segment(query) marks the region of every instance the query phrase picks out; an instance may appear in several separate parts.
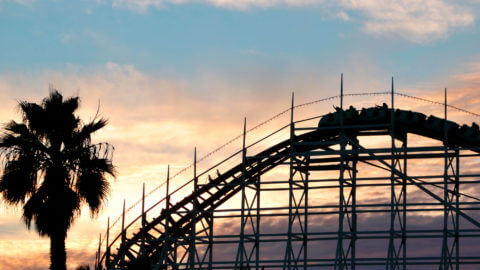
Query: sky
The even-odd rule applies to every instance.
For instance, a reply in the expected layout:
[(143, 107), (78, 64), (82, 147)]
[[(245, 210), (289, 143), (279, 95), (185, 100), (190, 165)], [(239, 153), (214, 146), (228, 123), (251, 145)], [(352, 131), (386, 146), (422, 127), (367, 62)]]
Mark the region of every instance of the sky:
[[(332, 0), (88, 0), (77, 1), (0, 0), (0, 124), (19, 117), (17, 101), (41, 102), (51, 88), (59, 89), (66, 96), (79, 95), (82, 101), (79, 113), (86, 120), (91, 119), (98, 110), (109, 120), (109, 125), (93, 138), (97, 141), (108, 141), (116, 147), (114, 161), (119, 173), (113, 183), (109, 202), (98, 217), (91, 219), (86, 209), (78, 219), (67, 238), (69, 269), (85, 263), (92, 266), (99, 234), (105, 232), (107, 217), (114, 219), (120, 214), (123, 199), (129, 206), (138, 200), (144, 183), (148, 191), (164, 181), (168, 164), (175, 173), (192, 162), (194, 146), (201, 157), (242, 133), (244, 116), (248, 127), (252, 127), (289, 107), (291, 95), (295, 91), (295, 103), (299, 104), (339, 94), (339, 74), (344, 73), (345, 93), (356, 93), (388, 90), (393, 75), (397, 91), (441, 101), (444, 88), (448, 88), (449, 104), (480, 113), (480, 0), (455, 1), (437, 0), (414, 1)], [(20, 221), (21, 211), (0, 202), (0, 269), (47, 269), (48, 263), (49, 241), (28, 230)], [(242, 147), (238, 139), (204, 163), (210, 164), (233, 149)], [(322, 112), (330, 112), (334, 103), (322, 104), (314, 108)], [(455, 114), (455, 120), (467, 123), (480, 120)], [(404, 101), (405, 106), (428, 110), (424, 105), (415, 105)], [(358, 103), (372, 104), (371, 100), (351, 100)], [(264, 129), (272, 131), (276, 122)], [(253, 133), (249, 139), (259, 138)]]

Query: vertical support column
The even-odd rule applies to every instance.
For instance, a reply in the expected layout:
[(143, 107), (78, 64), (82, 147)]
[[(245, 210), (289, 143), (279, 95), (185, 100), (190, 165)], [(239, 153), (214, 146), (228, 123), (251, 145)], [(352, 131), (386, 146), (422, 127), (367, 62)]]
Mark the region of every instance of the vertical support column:
[[(124, 198), (123, 205), (122, 217), (121, 226), (121, 246), (125, 246), (126, 239), (125, 224), (125, 200)], [(124, 264), (125, 254), (121, 254), (121, 261), (122, 265)]]
[(146, 223), (145, 204), (145, 183), (143, 183), (142, 190), (142, 203), (141, 208), (142, 206), (141, 213), (141, 224), (142, 228), (141, 243), (141, 248), (140, 252), (141, 254), (144, 253), (145, 248), (146, 236), (145, 231)]
[[(170, 202), (170, 192), (169, 194), (170, 186), (170, 177), (169, 179), (170, 171), (170, 167), (168, 164), (167, 171), (167, 176), (166, 197), (166, 210), (165, 227), (165, 231), (166, 239), (165, 239), (167, 251), (166, 254), (167, 254), (165, 263), (168, 263), (168, 258), (170, 251), (171, 242), (170, 227), (170, 219), (171, 215), (170, 210), (171, 203)], [(177, 256), (176, 247), (175, 245), (172, 259), (173, 265), (173, 269), (177, 269), (178, 268), (177, 263)]]
[[(339, 213), (337, 239), (337, 246), (334, 264), (334, 269), (355, 269), (356, 265), (356, 250), (357, 228), (356, 192), (356, 168), (359, 154), (354, 151), (352, 155), (347, 155), (347, 140), (358, 143), (357, 136), (354, 132), (345, 133), (345, 112), (343, 104), (344, 93), (343, 88), (343, 73), (341, 79), (340, 109), (337, 113), (339, 116), (339, 135), (338, 142), (340, 147), (339, 156), (339, 168), (340, 172), (339, 179)], [(352, 145), (351, 150), (356, 150)]]
[[(308, 250), (307, 246), (308, 242), (308, 178), (310, 167), (310, 163), (308, 155), (301, 160), (294, 151), (291, 158), (293, 159), (292, 165), (292, 180), (290, 183), (289, 191), (291, 192), (291, 206), (289, 209), (291, 214), (289, 220), (289, 229), (291, 237), (288, 246), (287, 252), (285, 259), (284, 269), (290, 267), (294, 269), (307, 269), (308, 255)], [(301, 146), (302, 142), (297, 142), (293, 141), (292, 146)], [(293, 178), (297, 174), (297, 179)]]
[(110, 267), (110, 253), (109, 238), (110, 220), (109, 216), (107, 220), (107, 225), (106, 242), (106, 251), (105, 260), (106, 268), (109, 269)]
[[(392, 76), (392, 84), (391, 93), (392, 97), (391, 114), (391, 121), (393, 124), (393, 134), (398, 137), (401, 136), (402, 143), (400, 151), (395, 146), (396, 154), (403, 156), (403, 163), (401, 163), (401, 157), (395, 158), (393, 169), (403, 173), (402, 175), (401, 188), (398, 195), (394, 188), (396, 206), (394, 210), (395, 214), (394, 221), (398, 218), (398, 225), (401, 232), (401, 239), (395, 255), (398, 269), (407, 270), (407, 196), (407, 180), (408, 170), (407, 172), (408, 152), (407, 146), (408, 140), (408, 133), (404, 132), (400, 134), (398, 130), (395, 132), (395, 109), (394, 98), (395, 94), (394, 89), (394, 80)], [(395, 240), (392, 242), (396, 248)], [(394, 231), (395, 229), (395, 223), (394, 225)], [(398, 181), (396, 181), (398, 185)]]
[(408, 173), (407, 168), (407, 162), (408, 160), (407, 155), (407, 151), (408, 136), (406, 132), (403, 137), (402, 149), (403, 157), (403, 169), (402, 186), (401, 193), (404, 196), (401, 196), (402, 204), (402, 215), (401, 230), (402, 236), (401, 240), (402, 254), (402, 270), (407, 270), (407, 236), (406, 232), (407, 228), (407, 177)]
[[(339, 215), (337, 239), (337, 248), (335, 260), (334, 269), (355, 269), (356, 265), (356, 249), (357, 227), (356, 196), (356, 167), (358, 152), (347, 156), (347, 141), (351, 140), (357, 142), (356, 134), (352, 133), (348, 134), (351, 138), (347, 138), (345, 131), (345, 112), (343, 102), (344, 93), (343, 88), (343, 73), (341, 79), (340, 111), (339, 114), (340, 118), (339, 141), (340, 148), (339, 157), (340, 162), (339, 165), (340, 170), (339, 183)], [(355, 150), (353, 146), (351, 150)], [(343, 242), (348, 241), (348, 244)]]
[[(350, 200), (351, 211), (350, 215), (350, 219), (351, 217), (350, 228), (351, 235), (350, 242), (350, 257), (351, 255), (350, 261), (351, 269), (354, 270), (356, 269), (356, 251), (357, 229), (357, 211), (356, 202), (357, 194), (356, 190), (357, 186), (357, 169), (358, 153), (354, 153), (351, 157), (351, 166), (348, 166), (349, 168), (351, 184), (349, 198), (347, 201), (347, 205)], [(352, 146), (352, 150), (358, 150), (358, 148)], [(358, 139), (355, 138), (355, 141), (358, 145)]]
[(443, 142), (444, 146), (444, 169), (443, 173), (444, 189), (444, 209), (443, 218), (444, 216), (443, 225), (443, 232), (442, 247), (441, 258), (442, 264), (440, 268), (444, 270), (450, 269), (449, 265), (449, 261), (448, 234), (448, 228), (449, 230), (448, 221), (449, 211), (448, 204), (449, 200), (448, 199), (448, 166), (449, 168), (448, 159), (448, 141), (447, 118), (447, 100), (446, 89), (445, 87), (444, 104), (444, 138)]
[(444, 213), (443, 232), (442, 247), (441, 258), (442, 264), (440, 268), (445, 270), (450, 269), (448, 241), (449, 236), (448, 228), (449, 230), (448, 221), (449, 211), (448, 204), (449, 200), (448, 191), (449, 184), (448, 183), (448, 170), (449, 166), (448, 147), (448, 141), (447, 118), (447, 109), (446, 90), (445, 88), (444, 111), (444, 142), (443, 140), (444, 148), (444, 170), (443, 174), (444, 186)]
[[(355, 151), (352, 155), (346, 155), (346, 144), (343, 152), (343, 163), (341, 162), (340, 166), (343, 167), (343, 175), (340, 175), (344, 182), (340, 185), (342, 193), (340, 195), (342, 200), (339, 214), (343, 214), (339, 218), (339, 224), (341, 219), (342, 225), (341, 227), (342, 231), (339, 231), (339, 235), (342, 240), (341, 246), (337, 245), (337, 252), (340, 253), (335, 265), (339, 269), (356, 269), (356, 251), (357, 229), (357, 218), (356, 195), (356, 190), (357, 186), (356, 184), (358, 155)], [(358, 140), (354, 134), (350, 135), (354, 137), (347, 139), (354, 142), (358, 145)], [(352, 146), (352, 150), (356, 150), (359, 148)], [(348, 244), (343, 241), (349, 241)]]
[(209, 220), (208, 221), (209, 230), (208, 239), (208, 248), (209, 254), (208, 269), (211, 270), (213, 266), (213, 235), (214, 217), (214, 212), (213, 207), (212, 207)]
[[(454, 185), (455, 205), (456, 209), (460, 209), (460, 200), (459, 202), (460, 194), (460, 176), (459, 178), (460, 172), (460, 155), (459, 150), (455, 150), (455, 158), (456, 162), (454, 180), (455, 181)], [(460, 264), (460, 251), (459, 234), (460, 226), (459, 221), (460, 221), (459, 217), (459, 213), (457, 210), (455, 213), (454, 227), (455, 233), (455, 270), (459, 270)]]
[[(241, 221), (239, 245), (236, 256), (235, 264), (235, 268), (244, 269), (250, 269), (254, 264), (257, 269), (259, 266), (259, 243), (260, 213), (260, 187), (259, 183), (260, 175), (253, 176), (252, 174), (247, 175), (247, 158), (246, 135), (246, 117), (244, 120), (243, 133), (242, 156), (242, 175), (240, 185), (241, 183)], [(253, 242), (252, 239), (251, 234), (255, 237)], [(255, 260), (252, 258), (255, 253)], [(254, 190), (254, 194), (252, 196), (252, 190)], [(256, 177), (254, 179), (250, 177)], [(247, 190), (251, 190), (248, 193)]]
[[(444, 178), (444, 214), (442, 247), (441, 258), (441, 265), (440, 269), (446, 270), (449, 269), (459, 269), (459, 234), (459, 217), (458, 210), (455, 214), (451, 208), (452, 204), (455, 204), (456, 209), (459, 209), (459, 152), (457, 149), (452, 156), (449, 151), (448, 135), (447, 106), (447, 90), (445, 87), (444, 98)], [(451, 178), (453, 175), (453, 181)]]
[[(288, 251), (290, 255), (290, 261), (285, 261), (284, 269), (289, 266), (295, 269), (308, 269), (308, 178), (310, 166), (309, 156), (307, 156), (302, 160), (298, 160), (298, 156), (294, 154), (293, 176), (297, 175), (301, 178), (292, 181), (292, 198), (291, 217), (289, 220), (289, 224), (291, 235), (291, 239)], [(301, 245), (294, 244), (293, 240), (297, 241)], [(295, 145), (301, 145), (301, 142), (295, 142)], [(286, 260), (288, 257), (286, 253)]]
[[(171, 243), (169, 238), (170, 238), (169, 232), (170, 212), (170, 205), (169, 184), (169, 166), (168, 164), (167, 170), (166, 191), (165, 202), (166, 200), (165, 211), (164, 230), (163, 237), (159, 240), (163, 241), (162, 250), (160, 254), (159, 263), (159, 265), (163, 265), (165, 266), (169, 265), (168, 255), (169, 257)], [(174, 265), (176, 262), (176, 258), (172, 260)]]
[(343, 72), (341, 75), (340, 100), (340, 129), (339, 133), (340, 147), (340, 164), (339, 187), (339, 219), (338, 223), (337, 244), (335, 260), (334, 269), (342, 270), (347, 268), (346, 259), (345, 261), (346, 256), (343, 245), (344, 235), (344, 230), (343, 226), (345, 214), (344, 204), (345, 200), (344, 191), (344, 184), (345, 162), (344, 158), (345, 154), (346, 147), (346, 143), (344, 131), (343, 106)]
[(290, 126), (290, 151), (289, 174), (289, 204), (288, 223), (287, 242), (284, 260), (283, 269), (291, 270), (291, 264), (293, 255), (292, 242), (292, 226), (293, 220), (292, 216), (293, 199), (294, 193), (293, 195), (294, 172), (293, 164), (294, 158), (294, 133), (295, 125), (293, 120), (294, 114), (294, 94), (292, 91), (291, 110), (290, 108), (291, 113)]
[(125, 243), (126, 238), (125, 227), (125, 206), (126, 202), (124, 198), (123, 204), (122, 217), (121, 227), (122, 225), (121, 240), (123, 246)]
[[(396, 130), (395, 121), (395, 107), (394, 98), (395, 94), (394, 89), (394, 80), (392, 76), (391, 95), (390, 122), (391, 122), (390, 133), (391, 138), (390, 183), (391, 198), (390, 207), (390, 219), (389, 242), (386, 266), (386, 269), (406, 269), (406, 194), (407, 180), (404, 176), (401, 183), (395, 173), (395, 171), (403, 172), (403, 175), (406, 175), (407, 150), (406, 149), (406, 133), (401, 138), (403, 141), (401, 151), (398, 150), (395, 143), (395, 139), (399, 136), (400, 132)], [(400, 159), (400, 154), (403, 153), (403, 169)], [(396, 188), (400, 185), (400, 188)]]
[(246, 118), (244, 118), (243, 134), (242, 157), (242, 169), (241, 184), (240, 182), (241, 188), (241, 224), (239, 238), (240, 236), (239, 243), (239, 247), (237, 251), (236, 259), (235, 264), (235, 268), (236, 270), (239, 264), (242, 270), (244, 266), (245, 245), (244, 241), (246, 217), (245, 216), (245, 204), (247, 199), (245, 189), (246, 171), (246, 167), (245, 163), (246, 159)]
[(395, 187), (396, 177), (394, 171), (396, 168), (395, 156), (396, 152), (395, 147), (395, 137), (394, 106), (394, 82), (392, 76), (391, 98), (390, 121), (391, 150), (390, 155), (391, 155), (390, 166), (391, 167), (390, 172), (390, 200), (391, 198), (390, 207), (390, 221), (389, 238), (389, 242), (387, 258), (387, 265), (386, 269), (398, 269), (398, 261), (397, 252), (395, 244), (396, 215), (397, 213), (396, 211), (398, 206), (397, 203), (397, 199)]
[(197, 160), (196, 155), (196, 148), (195, 146), (194, 153), (194, 181), (193, 202), (192, 221), (192, 225), (190, 235), (190, 240), (189, 253), (188, 264), (190, 268), (191, 269), (195, 269), (195, 265), (196, 245), (196, 228), (197, 206), (197, 195), (198, 181), (196, 171)]
[(97, 259), (96, 257), (97, 261), (96, 259), (95, 269), (101, 269), (101, 242), (102, 236), (100, 232), (99, 239), (99, 244), (97, 254)]
[[(169, 191), (170, 187), (169, 186), (170, 182), (169, 175), (169, 164), (167, 170), (166, 191), (166, 195), (165, 200), (166, 200), (165, 211), (165, 216), (164, 225), (165, 223), (163, 239), (163, 245), (160, 257), (159, 264), (167, 266), (170, 262), (169, 261), (169, 257), (171, 252), (170, 247), (171, 249), (170, 228), (170, 217), (171, 219), (170, 210), (170, 195)], [(173, 269), (176, 269), (177, 258), (174, 255), (171, 259), (173, 266), (172, 264)], [(173, 254), (176, 255), (176, 252)]]
[(303, 193), (304, 191), (304, 219), (303, 240), (303, 251), (304, 255), (303, 260), (303, 269), (306, 270), (308, 267), (308, 212), (309, 214), (308, 204), (309, 197), (308, 196), (309, 186), (308, 182), (310, 173), (308, 167), (309, 169), (310, 163), (310, 158), (311, 157), (307, 156), (305, 162), (306, 160), (306, 165), (307, 169), (305, 172), (304, 188)]
[(257, 270), (259, 270), (260, 252), (260, 213), (261, 205), (260, 201), (261, 189), (261, 176), (259, 175), (257, 180), (255, 184), (256, 198), (257, 198), (256, 205), (256, 220), (255, 241), (255, 253), (256, 251), (255, 268)]

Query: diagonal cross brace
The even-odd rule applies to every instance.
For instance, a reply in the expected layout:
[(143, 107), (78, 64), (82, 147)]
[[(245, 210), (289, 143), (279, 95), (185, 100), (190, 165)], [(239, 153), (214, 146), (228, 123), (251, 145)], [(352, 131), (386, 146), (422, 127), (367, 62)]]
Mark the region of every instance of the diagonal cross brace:
[(426, 188), (421, 185), (418, 184), (414, 179), (391, 167), (389, 164), (382, 160), (377, 158), (373, 152), (365, 148), (347, 137), (346, 139), (353, 145), (357, 146), (360, 149), (364, 151), (370, 155), (372, 157), (378, 161), (392, 170), (394, 174), (395, 174), (400, 177), (402, 177), (406, 179), (411, 183), (412, 183), (420, 189), (432, 197), (464, 218), (477, 227), (480, 228), (480, 222), (479, 222), (472, 218), (471, 217), (460, 210), (453, 206), (448, 204), (438, 196)]

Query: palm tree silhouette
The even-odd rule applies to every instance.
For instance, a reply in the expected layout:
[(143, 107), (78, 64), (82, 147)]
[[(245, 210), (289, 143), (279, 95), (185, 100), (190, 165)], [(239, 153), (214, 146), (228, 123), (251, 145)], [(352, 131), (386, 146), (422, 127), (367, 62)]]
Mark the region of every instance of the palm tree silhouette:
[(49, 96), (40, 104), (25, 102), (18, 102), (23, 118), (22, 122), (11, 121), (6, 125), (4, 134), (0, 135), (0, 148), (4, 156), (3, 172), (0, 178), (0, 192), (9, 205), (23, 205), (23, 219), (29, 229), (33, 221), (36, 229), (40, 235), (50, 237), (50, 270), (66, 270), (66, 258), (65, 241), (68, 230), (73, 223), (75, 218), (80, 215), (80, 210), (83, 203), (87, 204), (93, 217), (98, 214), (109, 192), (109, 183), (106, 175), (115, 176), (115, 169), (110, 158), (114, 148), (107, 143), (93, 144), (91, 140), (91, 134), (107, 125), (106, 119), (95, 116), (93, 120), (85, 124), (74, 114), (79, 106), (79, 97), (72, 97), (64, 100), (62, 94), (55, 90), (51, 90)]

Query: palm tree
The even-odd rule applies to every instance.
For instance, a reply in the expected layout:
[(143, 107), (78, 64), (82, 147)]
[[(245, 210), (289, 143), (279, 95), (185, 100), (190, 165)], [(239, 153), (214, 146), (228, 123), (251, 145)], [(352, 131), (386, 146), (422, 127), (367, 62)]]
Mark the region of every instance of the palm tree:
[(62, 94), (55, 90), (51, 90), (49, 96), (40, 104), (25, 102), (18, 102), (23, 118), (22, 122), (12, 121), (6, 124), (5, 131), (0, 137), (0, 148), (4, 156), (3, 171), (0, 177), (0, 192), (8, 204), (16, 206), (23, 206), (23, 220), (30, 230), (32, 222), (39, 234), (50, 238), (50, 270), (66, 270), (66, 258), (65, 241), (68, 230), (80, 213), (81, 205), (87, 203), (92, 217), (98, 214), (109, 192), (108, 175), (115, 176), (115, 170), (111, 160), (113, 147), (106, 143), (92, 144), (91, 139), (91, 134), (107, 125), (106, 119), (95, 116), (92, 121), (85, 124), (74, 114), (79, 106), (79, 97), (72, 97), (64, 100)]

